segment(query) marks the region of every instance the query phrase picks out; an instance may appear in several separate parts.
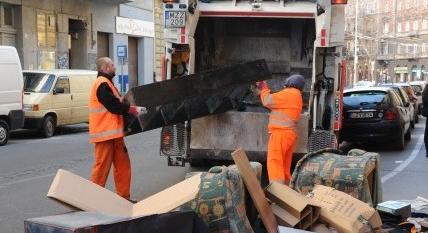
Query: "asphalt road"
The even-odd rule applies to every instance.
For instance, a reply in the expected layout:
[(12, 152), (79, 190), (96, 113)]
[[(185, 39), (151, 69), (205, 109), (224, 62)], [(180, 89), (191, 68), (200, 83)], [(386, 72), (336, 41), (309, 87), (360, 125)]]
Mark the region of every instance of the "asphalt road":
[[(24, 131), (14, 132), (8, 145), (0, 148), (0, 233), (22, 233), (25, 219), (62, 213), (70, 210), (46, 198), (46, 194), (57, 169), (64, 168), (88, 179), (93, 159), (93, 146), (88, 143), (87, 126), (82, 125), (61, 128), (57, 135), (48, 139), (42, 139), (36, 132)], [(414, 199), (418, 196), (428, 197), (428, 186), (426, 182), (428, 178), (428, 161), (425, 157), (425, 150), (423, 146), (423, 132), (426, 119), (422, 119), (414, 131), (411, 140), (404, 151), (395, 151), (387, 148), (391, 145), (348, 145), (348, 147), (357, 147), (380, 153), (382, 171), (384, 200)], [(132, 190), (132, 198), (139, 200), (159, 191), (183, 179), (186, 173), (193, 170), (188, 167), (168, 167), (165, 158), (159, 156), (159, 130), (155, 130), (125, 138), (130, 153), (133, 171)], [(111, 176), (107, 188), (114, 190)]]

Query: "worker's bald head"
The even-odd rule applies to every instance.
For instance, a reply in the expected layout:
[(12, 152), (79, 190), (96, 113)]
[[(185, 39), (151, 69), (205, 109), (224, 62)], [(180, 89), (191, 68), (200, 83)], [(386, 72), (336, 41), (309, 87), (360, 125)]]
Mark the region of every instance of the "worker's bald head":
[(102, 57), (98, 59), (97, 60), (96, 64), (97, 66), (97, 70), (98, 72), (102, 72), (110, 75), (115, 76), (115, 72), (116, 70), (113, 61), (108, 57)]

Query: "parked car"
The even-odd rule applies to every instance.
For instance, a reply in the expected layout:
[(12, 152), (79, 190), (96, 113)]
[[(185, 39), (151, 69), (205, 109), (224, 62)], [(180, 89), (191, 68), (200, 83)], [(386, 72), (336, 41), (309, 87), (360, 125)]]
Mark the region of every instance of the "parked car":
[(417, 103), (418, 107), (417, 111), (419, 115), (420, 114), (422, 113), (423, 102), (422, 104), (422, 93), (425, 86), (425, 82), (421, 81), (412, 81), (414, 82), (410, 82), (410, 84), (414, 92), (417, 97)]
[(24, 94), (25, 128), (34, 129), (39, 129), (44, 137), (53, 137), (56, 126), (84, 123), (88, 122), (88, 106), (90, 90), (93, 82), (95, 81), (97, 74), (95, 71), (80, 70), (56, 70), (52, 71), (24, 71)]
[(4, 46), (0, 46), (0, 69), (1, 73), (0, 98), (0, 146), (6, 145), (9, 139), (10, 131), (17, 129), (22, 128), (24, 123), (24, 116), (22, 100), (23, 92), (23, 80), (20, 60), (17, 52), (14, 47)]
[(375, 85), (375, 82), (373, 81), (368, 81), (363, 80), (356, 82), (354, 86), (354, 88), (358, 88), (371, 87)]
[[(407, 103), (410, 103), (408, 107), (407, 108), (409, 111), (411, 115), (411, 126), (412, 130), (415, 126), (415, 123), (417, 123), (419, 119), (417, 112), (416, 100), (411, 100), (409, 96), (411, 95), (410, 93), (413, 93), (411, 88), (409, 84), (403, 83), (396, 83), (392, 84), (382, 84), (378, 86), (391, 87), (397, 92), (398, 96), (399, 95), (405, 106), (407, 106)], [(409, 91), (410, 88), (410, 92)]]
[(411, 116), (406, 107), (397, 93), (392, 87), (369, 87), (365, 88), (357, 88), (344, 91), (344, 109), (343, 126), (340, 135), (340, 141), (357, 142), (391, 142), (398, 150), (403, 150), (405, 146), (405, 140), (411, 140)]

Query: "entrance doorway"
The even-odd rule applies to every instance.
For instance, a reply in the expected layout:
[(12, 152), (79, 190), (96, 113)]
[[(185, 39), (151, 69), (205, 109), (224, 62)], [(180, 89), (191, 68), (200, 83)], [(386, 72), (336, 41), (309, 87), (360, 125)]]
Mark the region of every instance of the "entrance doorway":
[(86, 59), (86, 45), (86, 29), (84, 20), (69, 19), (69, 68), (74, 69), (83, 69), (87, 68)]
[(110, 44), (109, 33), (99, 32), (97, 34), (97, 56), (98, 58), (103, 57), (110, 57)]
[(128, 37), (128, 72), (129, 88), (135, 87), (138, 86), (138, 38), (132, 37)]

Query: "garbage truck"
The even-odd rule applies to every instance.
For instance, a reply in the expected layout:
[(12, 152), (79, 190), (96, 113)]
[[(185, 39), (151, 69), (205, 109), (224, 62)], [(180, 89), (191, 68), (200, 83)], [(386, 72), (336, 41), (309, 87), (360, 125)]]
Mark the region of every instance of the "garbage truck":
[[(163, 0), (163, 16), (165, 52), (161, 59), (161, 80), (183, 78), (187, 75), (262, 58), (266, 61), (273, 78), (267, 82), (273, 92), (281, 90), (287, 77), (297, 73), (303, 75), (307, 81), (303, 92), (304, 107), (297, 127), (298, 137), (293, 153), (301, 155), (311, 151), (328, 147), (337, 148), (342, 116), (342, 93), (346, 77), (346, 62), (344, 58), (344, 29), (346, 0), (290, 1), (284, 0)], [(187, 161), (192, 166), (199, 166), (210, 160), (231, 160), (230, 152), (238, 148), (244, 149), (251, 160), (265, 162), (268, 137), (267, 127), (269, 111), (262, 106), (258, 96), (250, 93), (243, 102), (244, 107), (223, 113), (199, 118), (180, 124), (163, 127), (161, 131), (160, 154), (168, 157), (168, 165), (183, 166)]]

